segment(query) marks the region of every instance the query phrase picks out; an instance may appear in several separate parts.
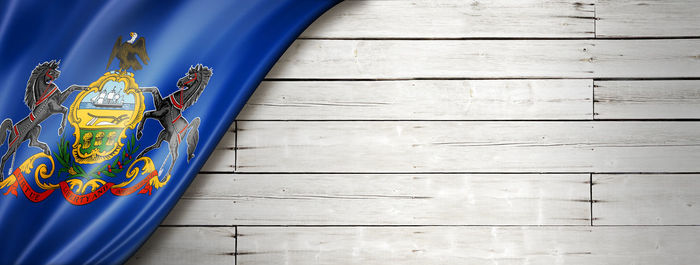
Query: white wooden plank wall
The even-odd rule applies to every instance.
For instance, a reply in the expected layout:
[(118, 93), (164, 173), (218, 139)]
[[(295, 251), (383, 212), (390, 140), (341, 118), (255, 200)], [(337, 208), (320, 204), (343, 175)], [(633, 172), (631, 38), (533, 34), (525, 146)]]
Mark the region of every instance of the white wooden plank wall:
[(621, 264), (700, 264), (700, 93), (700, 0), (370, 0), (343, 2), (319, 19), (294, 43), (261, 84), (203, 170), (158, 231), (131, 260), (132, 264)]

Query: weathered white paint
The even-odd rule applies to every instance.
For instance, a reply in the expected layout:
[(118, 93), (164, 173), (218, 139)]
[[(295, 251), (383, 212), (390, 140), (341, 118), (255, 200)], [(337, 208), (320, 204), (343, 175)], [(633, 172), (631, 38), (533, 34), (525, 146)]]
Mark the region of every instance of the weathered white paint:
[(406, 264), (530, 264), (535, 265), (570, 264), (635, 264), (639, 265), (676, 264), (700, 264), (699, 241), (700, 227), (569, 227), (239, 227), (238, 265), (281, 264), (359, 264), (365, 265)]
[(235, 122), (224, 135), (213, 152), (210, 156), (205, 164), (200, 171), (218, 171), (233, 172), (235, 167), (235, 158), (236, 136), (236, 131)]
[(700, 2), (695, 0), (597, 0), (595, 4), (595, 12), (598, 19), (596, 22), (596, 35), (600, 37), (645, 37), (649, 36), (653, 37), (670, 36), (700, 36)]
[(596, 40), (591, 51), (591, 59), (593, 66), (593, 76), (597, 78), (673, 78), (700, 77), (700, 39), (650, 39), (646, 40)]
[[(238, 148), (238, 172), (275, 172), (279, 174), (216, 174), (199, 176), (165, 223), (189, 227), (163, 227), (130, 262), (144, 264), (234, 264), (234, 227), (205, 227), (200, 225), (272, 225), (276, 227), (239, 227), (238, 264), (680, 264), (700, 264), (698, 215), (696, 211), (698, 175), (593, 174), (594, 186), (587, 184), (590, 172), (700, 172), (700, 122), (624, 121), (628, 119), (699, 119), (698, 80), (666, 80), (700, 77), (700, 39), (561, 39), (557, 38), (700, 36), (700, 2), (689, 0), (525, 0), (521, 1), (378, 0), (372, 1), (345, 1), (305, 31), (269, 74), (268, 79), (311, 79), (307, 81), (265, 81), (238, 119), (275, 121), (240, 121), (238, 146), (234, 129), (229, 132), (203, 170), (233, 173)], [(591, 213), (594, 225), (657, 225), (661, 226), (589, 227)], [(660, 79), (639, 81), (594, 80), (603, 78)], [(581, 174), (521, 174), (530, 172), (577, 172)], [(494, 174), (442, 174), (438, 172), (490, 172)], [(500, 122), (458, 122), (454, 120), (504, 120)], [(424, 227), (397, 227), (392, 225), (441, 225)], [(594, 118), (619, 120), (588, 122)], [(283, 122), (287, 120), (306, 120), (315, 122)]]
[(690, 39), (652, 40), (296, 40), (269, 73), (267, 78), (317, 78), (321, 79), (338, 78), (357, 78), (361, 79), (388, 78), (502, 78), (621, 78), (700, 77), (700, 39)]
[(484, 0), (462, 1), (440, 0), (393, 0), (391, 1), (346, 1), (339, 4), (321, 17), (301, 35), (305, 38), (463, 38), (486, 37), (594, 37), (594, 0)]
[(237, 119), (242, 120), (541, 120), (588, 120), (592, 119), (592, 101), (593, 81), (589, 79), (566, 79), (562, 80), (421, 80), (373, 82), (369, 81), (267, 81), (259, 86)]
[(700, 199), (700, 175), (654, 175), (637, 174), (633, 175), (593, 175), (593, 194), (594, 202), (593, 206), (594, 224), (599, 225), (695, 225), (700, 224), (700, 214), (698, 210)]
[(235, 228), (223, 227), (160, 227), (139, 250), (135, 255), (130, 258), (127, 264), (220, 264), (235, 264), (236, 236)]
[(511, 174), (464, 175), (460, 174), (427, 174), (399, 175), (355, 174), (351, 175), (333, 174), (280, 174), (276, 175), (260, 174), (200, 174), (196, 179), (165, 222), (171, 225), (495, 225), (590, 225), (589, 174), (562, 175), (536, 174), (527, 175)]
[(239, 123), (237, 166), (238, 172), (584, 172), (687, 172), (700, 171), (700, 123), (694, 122), (456, 122), (424, 121), (420, 122), (400, 121), (357, 122), (307, 122), (248, 121)]
[(595, 81), (595, 119), (700, 119), (700, 80), (655, 80), (653, 81)]

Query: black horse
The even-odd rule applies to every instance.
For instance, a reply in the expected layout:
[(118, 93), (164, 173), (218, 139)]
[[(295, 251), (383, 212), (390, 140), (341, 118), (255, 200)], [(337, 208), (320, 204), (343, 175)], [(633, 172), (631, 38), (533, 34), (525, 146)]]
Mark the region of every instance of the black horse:
[(14, 155), (21, 144), (29, 139), (29, 146), (39, 147), (45, 154), (50, 155), (51, 153), (49, 146), (45, 143), (37, 140), (42, 128), (40, 124), (42, 122), (52, 115), (57, 113), (63, 115), (61, 125), (58, 131), (59, 135), (63, 134), (66, 124), (66, 115), (69, 109), (61, 105), (68, 97), (74, 91), (87, 89), (85, 87), (74, 85), (62, 92), (53, 82), (60, 76), (59, 66), (59, 62), (53, 61), (42, 63), (35, 67), (30, 76), (27, 85), (24, 100), (31, 111), (29, 115), (15, 124), (9, 118), (4, 120), (0, 125), (0, 145), (2, 145), (7, 137), (7, 132), (10, 131), (8, 149), (1, 159), (0, 170), (0, 181), (4, 179), (4, 166), (7, 160)]
[(137, 139), (141, 138), (144, 125), (146, 119), (154, 119), (158, 120), (164, 129), (159, 134), (155, 143), (145, 149), (138, 155), (136, 159), (141, 157), (151, 150), (159, 148), (164, 140), (168, 143), (172, 161), (168, 170), (169, 175), (178, 157), (178, 147), (184, 137), (186, 137), (187, 143), (188, 162), (194, 156), (194, 152), (198, 142), (199, 136), (198, 128), (200, 123), (200, 118), (196, 117), (190, 123), (182, 116), (182, 112), (196, 102), (199, 97), (207, 85), (212, 75), (212, 70), (206, 66), (198, 65), (195, 67), (191, 67), (185, 76), (178, 80), (177, 85), (180, 89), (164, 98), (160, 94), (157, 88), (149, 87), (141, 88), (145, 92), (152, 93), (155, 110), (145, 112), (143, 118), (138, 127), (137, 132)]

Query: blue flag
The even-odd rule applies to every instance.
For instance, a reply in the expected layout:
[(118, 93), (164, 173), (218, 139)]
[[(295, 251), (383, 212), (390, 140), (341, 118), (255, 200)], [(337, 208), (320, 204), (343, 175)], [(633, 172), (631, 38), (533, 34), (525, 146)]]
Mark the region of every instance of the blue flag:
[(0, 156), (0, 264), (106, 264), (122, 263), (147, 239), (176, 203), (263, 77), (294, 39), (318, 16), (338, 1), (332, 0), (311, 0), (131, 1), (127, 0), (66, 2), (11, 0), (2, 4), (0, 20), (0, 120)]

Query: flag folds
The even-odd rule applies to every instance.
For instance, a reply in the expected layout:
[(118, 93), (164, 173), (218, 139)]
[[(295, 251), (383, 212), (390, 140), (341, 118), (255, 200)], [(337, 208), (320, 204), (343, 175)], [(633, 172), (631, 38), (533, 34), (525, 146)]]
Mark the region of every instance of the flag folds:
[(2, 4), (0, 23), (0, 74), (0, 156), (0, 264), (116, 264), (125, 262), (156, 228), (176, 203), (263, 77), (290, 44), (314, 19), (338, 1), (332, 0), (236, 0), (132, 1), (128, 0), (63, 2), (42, 2), (11, 0)]

